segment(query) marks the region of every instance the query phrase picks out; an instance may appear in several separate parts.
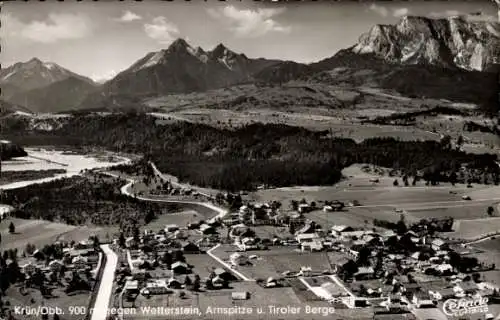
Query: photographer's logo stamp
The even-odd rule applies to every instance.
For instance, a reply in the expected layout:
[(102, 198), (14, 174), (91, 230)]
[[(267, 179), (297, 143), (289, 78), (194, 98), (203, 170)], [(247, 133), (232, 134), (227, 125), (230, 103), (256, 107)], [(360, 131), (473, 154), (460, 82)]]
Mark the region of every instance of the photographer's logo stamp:
[(448, 316), (459, 317), (472, 314), (484, 313), (488, 312), (488, 298), (479, 296), (469, 298), (469, 297), (458, 299), (449, 299), (444, 302), (443, 307), (443, 312)]

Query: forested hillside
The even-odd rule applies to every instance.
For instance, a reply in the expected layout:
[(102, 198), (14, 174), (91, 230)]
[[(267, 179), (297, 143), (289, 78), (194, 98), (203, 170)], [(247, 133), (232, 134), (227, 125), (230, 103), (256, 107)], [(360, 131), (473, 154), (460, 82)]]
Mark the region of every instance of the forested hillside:
[(493, 183), (498, 181), (498, 168), (495, 155), (473, 155), (452, 149), (450, 141), (423, 141), (404, 142), (389, 138), (374, 138), (358, 143), (350, 139), (331, 138), (329, 131), (315, 132), (301, 128), (272, 124), (252, 124), (235, 130), (219, 129), (200, 124), (181, 122), (166, 125), (158, 123), (156, 118), (142, 114), (129, 113), (106, 116), (79, 115), (67, 120), (65, 124), (52, 131), (29, 130), (28, 124), (19, 120), (3, 127), (17, 129), (10, 131), (9, 135), (14, 141), (29, 145), (43, 144), (66, 145), (93, 145), (130, 153), (141, 153), (151, 158), (161, 170), (177, 176), (181, 179), (202, 186), (209, 186), (228, 190), (251, 189), (261, 184), (278, 186), (299, 185), (316, 185), (333, 184), (341, 179), (341, 169), (354, 163), (368, 163), (402, 170), (409, 175), (414, 175), (420, 170), (426, 171), (425, 177), (433, 182), (453, 179), (460, 166), (468, 164), (466, 173), (457, 179)]

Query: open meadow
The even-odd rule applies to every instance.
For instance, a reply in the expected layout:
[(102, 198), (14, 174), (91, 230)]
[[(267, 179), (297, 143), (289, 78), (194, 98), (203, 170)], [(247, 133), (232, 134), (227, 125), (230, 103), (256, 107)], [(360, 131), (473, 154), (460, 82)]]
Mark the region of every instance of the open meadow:
[[(52, 244), (57, 241), (64, 241), (71, 242), (72, 240), (77, 241), (87, 240), (91, 236), (97, 236), (104, 242), (108, 235), (110, 239), (118, 232), (118, 227), (78, 226), (70, 225), (62, 223), (57, 223), (44, 220), (37, 220), (13, 218), (9, 218), (0, 222), (0, 233), (2, 236), (2, 247), (4, 250), (9, 249), (17, 249), (23, 251), (28, 243), (41, 247), (47, 244)], [(15, 233), (9, 233), (9, 222), (13, 222), (15, 229)]]

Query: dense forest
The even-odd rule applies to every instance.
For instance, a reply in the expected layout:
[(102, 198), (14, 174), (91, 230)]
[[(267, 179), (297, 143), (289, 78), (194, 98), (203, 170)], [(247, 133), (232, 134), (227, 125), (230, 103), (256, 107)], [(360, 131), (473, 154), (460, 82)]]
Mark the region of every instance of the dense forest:
[(60, 179), (45, 183), (31, 185), (24, 188), (3, 191), (2, 202), (18, 209), (14, 214), (17, 218), (28, 218), (62, 222), (73, 225), (120, 225), (122, 230), (128, 230), (134, 225), (142, 225), (151, 221), (160, 214), (178, 211), (178, 207), (174, 204), (162, 204), (140, 201), (121, 194), (120, 187), (126, 183), (117, 179), (100, 176), (78, 176), (65, 179)]
[(28, 145), (72, 145), (77, 146), (90, 145), (130, 153), (140, 153), (155, 162), (160, 170), (173, 174), (183, 180), (202, 186), (209, 186), (230, 191), (254, 188), (261, 184), (277, 186), (300, 185), (319, 185), (332, 184), (341, 179), (341, 169), (354, 163), (367, 163), (397, 169), (405, 174), (414, 176), (419, 172), (425, 172), (425, 178), (432, 182), (447, 181), (466, 163), (466, 174), (459, 175), (470, 182), (483, 182), (486, 174), (491, 182), (498, 182), (498, 168), (495, 155), (472, 155), (452, 148), (449, 140), (437, 141), (400, 141), (393, 138), (371, 138), (358, 143), (350, 139), (332, 138), (329, 131), (311, 131), (303, 128), (274, 124), (251, 124), (234, 130), (213, 128), (207, 125), (184, 122), (160, 124), (155, 117), (134, 113), (107, 116), (79, 115), (69, 119), (58, 128), (51, 131), (30, 130), (29, 124), (20, 120), (16, 123), (9, 122), (4, 125), (4, 131), (13, 141)]
[(62, 169), (51, 169), (47, 170), (34, 170), (12, 171), (4, 171), (0, 173), (0, 186), (6, 183), (27, 180), (35, 180), (54, 176), (60, 174), (66, 173), (66, 170)]
[(438, 107), (429, 108), (424, 110), (420, 110), (412, 112), (398, 113), (391, 114), (386, 116), (379, 116), (373, 119), (365, 120), (364, 119), (363, 123), (371, 123), (381, 125), (406, 125), (408, 126), (415, 125), (417, 117), (434, 117), (440, 115), (454, 115), (465, 116), (469, 114), (464, 110), (454, 109), (456, 108), (438, 106)]

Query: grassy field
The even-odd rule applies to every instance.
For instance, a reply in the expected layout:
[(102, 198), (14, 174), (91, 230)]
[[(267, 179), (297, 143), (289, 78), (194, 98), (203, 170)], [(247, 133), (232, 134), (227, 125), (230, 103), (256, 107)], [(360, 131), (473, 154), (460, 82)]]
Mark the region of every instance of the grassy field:
[(168, 224), (175, 224), (181, 227), (186, 227), (188, 223), (199, 221), (205, 219), (205, 217), (197, 212), (193, 210), (186, 210), (188, 211), (183, 211), (164, 214), (160, 215), (154, 220), (141, 228), (146, 229), (150, 229), (156, 231), (164, 228)]
[[(117, 230), (117, 228), (90, 227), (88, 226), (73, 226), (61, 223), (57, 223), (41, 220), (29, 220), (14, 218), (10, 218), (0, 222), (0, 232), (2, 235), (2, 249), (13, 249), (24, 250), (27, 243), (35, 244), (38, 247), (60, 240), (69, 241), (73, 240), (78, 241), (88, 239), (89, 236), (96, 235), (104, 241), (107, 235), (112, 236)], [(12, 235), (8, 231), (9, 222), (13, 222), (16, 228), (16, 232)]]
[[(61, 308), (64, 315), (59, 316), (61, 320), (78, 320), (82, 319), (82, 315), (72, 314), (71, 310), (75, 311), (74, 308), (83, 307), (88, 310), (90, 296), (90, 292), (84, 292), (69, 296), (64, 292), (64, 288), (57, 288), (53, 290), (53, 297), (49, 299), (43, 298), (39, 290), (33, 289), (27, 289), (27, 294), (25, 295), (21, 294), (18, 286), (11, 286), (6, 292), (6, 297), (3, 298), (4, 304), (7, 300), (10, 304), (12, 310), (15, 306), (36, 308), (42, 305)], [(29, 320), (35, 320), (40, 319), (40, 316), (30, 315), (22, 315), (14, 313), (13, 315), (16, 319)]]
[[(269, 277), (281, 277), (284, 271), (299, 272), (301, 266), (311, 267), (314, 272), (321, 272), (327, 270), (331, 270), (333, 264), (340, 263), (345, 260), (344, 255), (336, 252), (301, 252), (297, 249), (285, 247), (270, 247), (270, 250), (254, 251), (246, 252), (246, 256), (255, 255), (259, 258), (250, 260), (251, 264), (247, 266), (238, 266), (237, 270), (246, 276), (253, 279), (266, 279)], [(229, 256), (236, 251), (236, 247), (226, 245), (220, 247), (213, 251), (215, 255), (225, 261), (229, 260)]]
[(446, 233), (445, 236), (452, 238), (470, 240), (476, 239), (484, 235), (500, 232), (500, 217), (490, 218), (471, 220), (465, 220), (459, 221), (457, 228), (456, 226), (454, 232)]
[[(443, 208), (421, 209), (411, 209), (407, 210), (411, 216), (422, 219), (422, 218), (445, 217), (447, 216), (452, 217), (455, 219), (480, 219), (489, 217), (487, 213), (487, 208), (484, 204), (470, 205), (462, 205), (462, 206), (458, 204), (456, 207)], [(495, 204), (494, 207), (493, 205), (494, 211), (493, 216), (498, 216), (499, 214)]]

